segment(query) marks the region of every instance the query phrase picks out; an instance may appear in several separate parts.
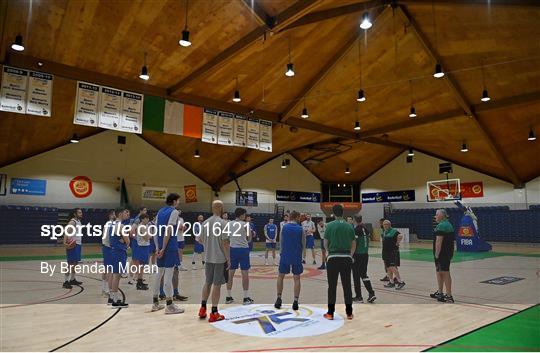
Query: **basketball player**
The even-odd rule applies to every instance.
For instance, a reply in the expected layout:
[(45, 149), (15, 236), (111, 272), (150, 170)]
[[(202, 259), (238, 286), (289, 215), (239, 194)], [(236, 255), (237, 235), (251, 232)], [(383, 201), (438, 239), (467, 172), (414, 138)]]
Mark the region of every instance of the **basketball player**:
[(363, 299), (361, 292), (360, 278), (369, 294), (367, 301), (372, 304), (376, 299), (376, 297), (370, 280), (367, 274), (368, 261), (369, 257), (368, 252), (370, 235), (368, 229), (362, 224), (362, 216), (359, 214), (355, 214), (353, 218), (355, 228), (356, 242), (356, 250), (354, 254), (354, 260), (352, 268), (353, 272), (353, 279), (355, 292), (355, 296), (352, 301), (362, 303)]
[(288, 218), (290, 220), (283, 226), (280, 238), (280, 259), (278, 271), (277, 286), (277, 298), (274, 307), (279, 310), (282, 305), (282, 297), (284, 276), (292, 271), (294, 283), (294, 299), (292, 309), (299, 310), (299, 298), (301, 287), (300, 276), (303, 272), (302, 257), (302, 252), (305, 245), (305, 238), (302, 227), (298, 223), (299, 213), (293, 210)]
[(289, 219), (289, 215), (290, 214), (286, 213), (283, 215), (283, 219), (280, 223), (279, 232), (280, 237), (281, 235), (281, 234), (283, 230), (283, 226), (288, 223)]
[[(129, 211), (124, 207), (120, 207), (115, 210), (116, 220), (109, 238), (111, 249), (112, 281), (110, 291), (110, 297), (112, 300), (111, 308), (124, 308), (129, 307), (125, 300), (121, 300), (121, 296), (119, 292), (119, 284), (122, 273), (122, 267), (126, 266), (127, 256), (127, 250), (129, 246), (130, 238), (130, 229), (129, 224), (124, 224), (122, 223), (129, 219)], [(127, 225), (127, 229), (123, 227)]]
[(188, 270), (182, 267), (183, 254), (183, 250), (185, 246), (185, 242), (184, 233), (185, 227), (183, 218), (180, 216), (181, 212), (180, 210), (177, 210), (179, 215), (178, 220), (178, 225), (176, 233), (176, 236), (178, 244), (178, 253), (180, 265), (175, 267), (172, 280), (173, 286), (173, 300), (182, 301), (187, 301), (188, 297), (180, 295), (179, 288), (179, 271), (186, 271)]
[[(434, 293), (430, 294), (431, 298), (436, 298), (439, 302), (455, 303), (452, 294), (452, 279), (450, 273), (450, 263), (453, 256), (454, 248), (454, 229), (452, 225), (448, 220), (448, 215), (445, 209), (438, 209), (436, 212), (435, 219), (437, 225), (434, 231), (435, 235), (433, 242), (433, 251), (436, 270), (436, 274), (438, 286), (438, 290)], [(443, 284), (446, 289), (446, 294), (443, 294)]]
[(270, 250), (272, 251), (273, 265), (276, 265), (275, 259), (275, 255), (277, 232), (277, 227), (274, 223), (274, 219), (270, 217), (269, 223), (265, 225), (264, 229), (264, 233), (266, 241), (265, 264), (268, 265), (268, 255)]
[(148, 290), (148, 285), (143, 282), (143, 271), (142, 267), (148, 264), (149, 260), (150, 248), (150, 237), (148, 233), (148, 229), (149, 217), (146, 212), (139, 215), (133, 225), (136, 236), (135, 239), (137, 243), (137, 247), (133, 249), (132, 257), (134, 264), (138, 265), (137, 275), (136, 290)]
[(199, 241), (202, 230), (201, 226), (204, 221), (204, 217), (201, 213), (197, 216), (197, 220), (193, 225), (193, 233), (195, 237), (194, 242), (194, 248), (192, 256), (192, 270), (197, 270), (196, 265), (196, 256), (198, 255), (200, 256), (203, 268), (204, 268), (204, 261), (203, 259), (204, 247)]
[(76, 280), (75, 275), (74, 266), (78, 264), (81, 260), (81, 243), (82, 245), (81, 221), (83, 214), (81, 208), (75, 208), (72, 213), (71, 218), (68, 223), (69, 229), (63, 239), (63, 243), (66, 248), (66, 252), (67, 262), (69, 266), (68, 271), (65, 275), (65, 280), (63, 284), (63, 288), (71, 289), (73, 285), (79, 285), (83, 283)]
[[(383, 226), (384, 218), (381, 218), (379, 221), (379, 226), (381, 230), (381, 237), (380, 242), (381, 240), (381, 245), (382, 247), (383, 237), (384, 228)], [(384, 271), (385, 275), (384, 277), (380, 279), (380, 281), (387, 282), (389, 281), (389, 279), (387, 275), (387, 268), (383, 260)]]
[(229, 216), (227, 212), (223, 212), (222, 216), (221, 216), (223, 220), (227, 221), (229, 220)]
[(317, 269), (324, 270), (326, 269), (326, 249), (324, 245), (324, 241), (325, 235), (326, 225), (324, 219), (321, 218), (317, 224), (317, 232), (319, 233), (320, 239), (320, 247), (321, 249), (322, 265)]
[(255, 225), (252, 223), (250, 215), (246, 214), (245, 222), (249, 224), (250, 239), (249, 244), (249, 248), (250, 252), (253, 251), (253, 247), (256, 236)]
[(347, 223), (348, 223), (354, 226), (353, 217), (349, 216), (347, 218)]
[(223, 320), (224, 316), (218, 313), (218, 305), (220, 297), (221, 285), (227, 282), (228, 272), (228, 263), (230, 263), (229, 239), (227, 235), (224, 231), (226, 223), (221, 217), (223, 210), (223, 203), (219, 199), (212, 202), (212, 208), (213, 216), (208, 219), (204, 222), (202, 227), (203, 231), (200, 239), (205, 248), (205, 282), (203, 286), (202, 293), (201, 307), (199, 310), (199, 318), (204, 319), (207, 315), (207, 301), (211, 294), (212, 309), (209, 318), (209, 322), (214, 322)]
[(330, 321), (334, 319), (336, 296), (338, 277), (340, 277), (343, 289), (347, 319), (352, 320), (353, 316), (351, 278), (351, 272), (353, 260), (353, 254), (355, 253), (356, 245), (354, 229), (350, 224), (343, 219), (343, 206), (340, 204), (335, 204), (332, 208), (332, 212), (337, 219), (327, 224), (325, 235), (325, 246), (328, 251), (327, 267), (328, 289), (328, 312), (323, 316)]
[(157, 218), (158, 235), (157, 236), (157, 259), (158, 273), (154, 276), (153, 297), (153, 304), (152, 311), (156, 311), (164, 308), (159, 303), (159, 291), (161, 279), (163, 278), (163, 286), (166, 297), (166, 305), (165, 314), (176, 314), (183, 313), (184, 309), (177, 307), (173, 302), (173, 286), (172, 279), (174, 272), (174, 267), (180, 265), (176, 234), (179, 217), (179, 213), (177, 207), (179, 203), (180, 195), (171, 192), (166, 199), (166, 206), (162, 208), (158, 211)]
[(246, 211), (244, 208), (237, 208), (235, 211), (235, 220), (230, 222), (229, 221), (230, 233), (229, 241), (230, 245), (230, 262), (227, 286), (227, 291), (226, 304), (234, 303), (234, 300), (231, 293), (235, 271), (240, 267), (241, 271), (243, 292), (244, 293), (243, 302), (244, 306), (255, 303), (249, 296), (249, 280), (250, 258), (249, 243), (251, 236), (248, 232), (245, 221)]
[[(116, 218), (115, 210), (110, 210), (108, 216), (108, 220), (104, 227), (104, 231), (102, 237), (102, 244), (103, 264), (107, 270), (108, 266), (112, 264), (111, 261), (110, 235), (111, 228), (114, 226), (114, 222)], [(112, 300), (110, 297), (110, 288), (112, 285), (112, 277), (110, 272), (106, 271), (102, 276), (102, 295), (108, 298), (108, 305), (112, 304)]]
[(149, 250), (150, 256), (150, 260), (149, 260), (151, 265), (156, 264), (156, 250), (157, 236), (154, 235), (156, 228), (156, 221), (157, 215), (153, 215), (150, 222), (148, 224), (148, 228), (152, 227), (153, 228), (151, 234), (150, 244)]
[(382, 257), (388, 272), (387, 275), (389, 279), (389, 283), (385, 284), (384, 287), (389, 288), (394, 288), (398, 290), (402, 289), (406, 284), (401, 279), (398, 268), (399, 264), (399, 244), (404, 237), (395, 229), (391, 227), (391, 222), (388, 220), (384, 220), (383, 223), (384, 230), (383, 235), (383, 244)]
[(132, 280), (138, 283), (138, 279), (142, 277), (142, 270), (140, 266), (141, 264), (138, 258), (133, 255), (137, 254), (141, 254), (138, 251), (138, 242), (136, 230), (140, 222), (140, 217), (147, 214), (147, 208), (143, 206), (139, 208), (139, 212), (137, 216), (130, 221), (131, 228), (130, 241), (130, 246), (132, 250), (132, 264), (137, 266), (136, 272), (132, 273), (128, 282), (128, 284), (133, 284)]
[(306, 242), (303, 255), (303, 263), (305, 264), (307, 249), (311, 249), (312, 256), (313, 260), (313, 265), (316, 265), (314, 237), (315, 229), (316, 231), (315, 225), (311, 218), (310, 214), (306, 214), (305, 217), (306, 218), (301, 224), (306, 238)]

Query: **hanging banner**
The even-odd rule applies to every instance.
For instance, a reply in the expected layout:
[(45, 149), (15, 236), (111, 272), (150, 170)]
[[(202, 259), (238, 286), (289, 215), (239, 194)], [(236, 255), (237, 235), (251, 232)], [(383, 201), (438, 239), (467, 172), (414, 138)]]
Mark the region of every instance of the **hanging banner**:
[(53, 75), (45, 73), (30, 71), (29, 76), (26, 108), (26, 114), (51, 117), (51, 107), (53, 83)]
[(235, 115), (234, 126), (233, 138), (233, 142), (235, 146), (246, 147), (247, 130), (247, 118), (241, 115)]
[(276, 201), (301, 202), (306, 202), (321, 203), (321, 193), (315, 192), (304, 192), (294, 191), (280, 190), (276, 190)]
[(99, 114), (98, 126), (102, 128), (117, 130), (119, 129), (122, 112), (122, 91), (116, 89), (105, 87), (101, 87), (100, 95)]
[(0, 95), (0, 110), (10, 112), (25, 114), (26, 112), (26, 102), (28, 78), (28, 71), (6, 66), (3, 67), (2, 83)]
[(203, 115), (202, 130), (202, 135), (201, 140), (204, 142), (216, 144), (218, 137), (218, 112), (214, 110), (208, 109), (204, 109)]
[(92, 183), (91, 179), (85, 176), (77, 176), (72, 179), (69, 184), (69, 187), (74, 197), (79, 198), (85, 198), (89, 196), (92, 192)]
[(168, 192), (167, 188), (159, 187), (142, 187), (142, 199), (145, 200), (165, 200), (167, 196)]
[(190, 203), (197, 202), (197, 198), (196, 185), (187, 185), (189, 186), (184, 186), (185, 200), (186, 203)]
[(233, 145), (233, 138), (234, 118), (234, 114), (220, 111), (218, 114), (218, 144), (225, 145), (229, 145), (229, 146)]
[(120, 130), (127, 132), (142, 134), (143, 109), (143, 95), (135, 93), (123, 91), (122, 96), (122, 116), (120, 126)]
[(483, 186), (483, 182), (479, 181), (481, 182), (465, 182), (460, 184), (460, 189), (461, 197), (464, 198), (479, 198), (484, 196), (483, 191), (484, 191)]
[(399, 191), (380, 192), (374, 193), (362, 193), (362, 203), (375, 203), (394, 202), (415, 201), (415, 190), (401, 190)]
[(39, 179), (17, 178), (11, 178), (11, 186), (10, 190), (11, 194), (29, 195), (42, 196), (46, 196), (46, 187), (47, 181)]
[(272, 121), (260, 120), (260, 124), (259, 129), (260, 129), (259, 140), (259, 149), (262, 151), (268, 152), (272, 152)]
[(76, 100), (75, 104), (74, 123), (75, 124), (97, 127), (98, 121), (98, 114), (99, 94), (100, 86), (84, 82), (78, 81), (77, 86)]
[(247, 124), (247, 147), (249, 148), (258, 149), (259, 147), (259, 120), (257, 119), (249, 118)]

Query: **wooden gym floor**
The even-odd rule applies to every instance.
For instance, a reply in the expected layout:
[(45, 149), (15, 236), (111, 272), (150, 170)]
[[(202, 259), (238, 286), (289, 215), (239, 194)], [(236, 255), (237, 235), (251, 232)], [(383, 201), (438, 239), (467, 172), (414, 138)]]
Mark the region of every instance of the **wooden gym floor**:
[[(370, 248), (369, 272), (378, 298), (376, 304), (354, 304), (355, 318), (332, 332), (313, 336), (286, 338), (252, 337), (223, 331), (205, 321), (196, 319), (204, 273), (202, 269), (181, 272), (181, 293), (190, 297), (189, 302), (178, 304), (187, 311), (178, 315), (165, 315), (161, 312), (149, 313), (151, 297), (150, 291), (138, 291), (123, 278), (121, 288), (131, 307), (124, 309), (110, 309), (101, 295), (100, 277), (96, 273), (77, 277), (85, 283), (70, 290), (60, 288), (64, 277), (58, 273), (51, 277), (40, 273), (40, 261), (31, 256), (44, 256), (52, 264), (58, 264), (62, 248), (26, 247), (3, 247), (0, 254), (1, 334), (1, 351), (257, 351), (265, 350), (349, 351), (415, 351), (428, 349), (446, 342), (445, 350), (540, 350), (538, 326), (540, 311), (538, 306), (525, 312), (533, 320), (532, 331), (511, 326), (499, 342), (496, 334), (482, 339), (483, 327), (508, 323), (507, 318), (535, 305), (540, 301), (540, 256), (535, 246), (495, 246), (492, 253), (457, 256), (451, 268), (453, 276), (455, 304), (440, 304), (429, 298), (429, 294), (435, 287), (434, 267), (430, 259), (430, 244), (415, 244), (413, 248), (402, 250), (401, 274), (407, 285), (402, 291), (384, 288), (379, 280), (383, 269), (379, 247)], [(277, 267), (264, 265), (264, 252), (254, 252), (250, 294), (256, 304), (272, 304), (275, 299), (275, 279)], [(326, 274), (307, 264), (302, 280), (301, 305), (307, 308), (325, 308), (326, 294)], [(241, 306), (242, 293), (240, 279), (237, 273), (233, 290), (234, 304), (222, 305), (223, 309)], [(503, 276), (510, 276), (524, 279), (504, 285), (487, 284), (479, 282)], [(473, 331), (477, 334), (475, 344), (450, 340)], [(287, 278), (283, 295), (284, 303), (290, 303), (292, 298), (292, 280)], [(87, 246), (85, 253), (91, 256), (99, 248)], [(343, 316), (345, 306), (338, 304), (336, 311)], [(186, 255), (185, 264), (190, 265), (192, 255)], [(93, 263), (97, 259), (85, 258), (84, 263)], [(343, 297), (338, 287), (338, 301)], [(221, 297), (224, 302), (225, 292), (223, 287)]]

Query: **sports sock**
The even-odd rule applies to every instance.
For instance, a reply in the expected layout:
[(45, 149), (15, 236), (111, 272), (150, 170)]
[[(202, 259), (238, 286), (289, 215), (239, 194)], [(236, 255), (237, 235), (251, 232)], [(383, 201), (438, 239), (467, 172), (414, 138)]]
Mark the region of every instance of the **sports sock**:
[(206, 300), (202, 300), (201, 303), (201, 307), (205, 308), (206, 310), (207, 305), (207, 301)]
[(277, 296), (279, 298), (283, 297), (282, 296), (282, 293), (278, 293)]
[(166, 302), (167, 306), (172, 305), (173, 301), (171, 299), (167, 299)]
[(73, 271), (70, 275), (70, 280), (75, 280), (75, 272)]
[(174, 295), (179, 295), (179, 290), (176, 288), (174, 288)]
[(227, 295), (228, 297), (232, 297), (231, 292), (231, 290), (229, 289), (227, 289)]
[(248, 298), (249, 296), (249, 290), (245, 290), (243, 291), (244, 293), (244, 298)]
[(213, 314), (218, 312), (218, 310), (217, 306), (212, 306), (211, 311)]
[(153, 303), (155, 304), (159, 304), (159, 298), (156, 296), (154, 296), (153, 299)]
[(67, 273), (65, 275), (65, 282), (68, 282), (69, 280), (70, 275), (71, 274)]

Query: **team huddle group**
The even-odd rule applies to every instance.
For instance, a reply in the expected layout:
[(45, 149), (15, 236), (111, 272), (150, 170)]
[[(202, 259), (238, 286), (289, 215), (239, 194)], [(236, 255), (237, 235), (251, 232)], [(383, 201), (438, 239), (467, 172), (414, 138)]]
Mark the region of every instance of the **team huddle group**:
[[(376, 296), (367, 273), (370, 231), (364, 225), (360, 214), (343, 219), (343, 205), (336, 204), (332, 210), (335, 220), (326, 224), (321, 219), (316, 227), (309, 214), (301, 215), (296, 211), (286, 214), (278, 227), (271, 218), (264, 228), (266, 244), (265, 265), (268, 265), (268, 256), (271, 251), (274, 266), (279, 233), (279, 263), (277, 281), (277, 296), (274, 306), (278, 309), (282, 307), (282, 294), (285, 275), (292, 272), (294, 284), (293, 310), (298, 310), (301, 285), (300, 279), (306, 259), (306, 249), (311, 249), (314, 264), (316, 264), (314, 247), (316, 231), (321, 238), (322, 264), (319, 268), (327, 271), (328, 289), (327, 296), (328, 310), (324, 317), (330, 320), (334, 318), (338, 277), (342, 282), (347, 319), (353, 319), (353, 302), (362, 302), (361, 281), (367, 290), (369, 303), (375, 302)], [(173, 302), (189, 299), (179, 293), (179, 271), (187, 270), (182, 266), (184, 244), (183, 222), (178, 209), (180, 195), (173, 193), (166, 197), (166, 206), (158, 211), (154, 219), (150, 220), (145, 208), (141, 208), (139, 214), (131, 220), (128, 208), (120, 207), (110, 213), (109, 220), (112, 224), (102, 238), (103, 264), (112, 270), (102, 275), (102, 290), (112, 308), (126, 308), (128, 304), (119, 289), (120, 278), (130, 276), (128, 284), (135, 282), (137, 290), (149, 290), (143, 279), (143, 267), (148, 264), (156, 265), (157, 270), (152, 279), (152, 311), (164, 310), (164, 314), (176, 314), (185, 312)], [(254, 226), (245, 226), (252, 221), (244, 208), (237, 208), (234, 213), (234, 220), (230, 220), (220, 200), (212, 202), (212, 216), (205, 220), (200, 214), (193, 226), (196, 235), (191, 265), (196, 269), (196, 259), (199, 255), (206, 275), (202, 290), (199, 318), (204, 319), (209, 315), (209, 323), (225, 319), (218, 311), (222, 285), (226, 284), (227, 293), (226, 304), (235, 302), (231, 293), (235, 271), (240, 267), (243, 290), (243, 305), (255, 303), (249, 293), (250, 254), (256, 234)], [(386, 220), (381, 220), (383, 252), (386, 276), (380, 281), (387, 281), (386, 288), (402, 289), (405, 285), (400, 276), (398, 268), (400, 264), (399, 245), (403, 236)], [(442, 301), (453, 301), (446, 278), (438, 272), (446, 270), (449, 278), (448, 266), (452, 255), (448, 253), (447, 241), (442, 247), (437, 235), (434, 250), (439, 290), (430, 295)], [(63, 237), (71, 272), (65, 274), (64, 288), (83, 283), (76, 280), (73, 268), (81, 259), (81, 236), (77, 235), (71, 238)], [(128, 246), (132, 251), (132, 264), (139, 269), (126, 275), (123, 270), (126, 266)], [(157, 236), (150, 236), (146, 230), (150, 223), (165, 231)], [(80, 225), (83, 210), (76, 209), (69, 224)], [(225, 230), (229, 228), (229, 222), (235, 222), (240, 225), (234, 234)], [(447, 296), (442, 295), (442, 283), (446, 284)], [(128, 234), (120, 229), (123, 225), (131, 228)], [(211, 302), (211, 312), (207, 313), (207, 301)], [(352, 293), (351, 273), (354, 285), (355, 297)], [(159, 300), (165, 300), (164, 306)]]

